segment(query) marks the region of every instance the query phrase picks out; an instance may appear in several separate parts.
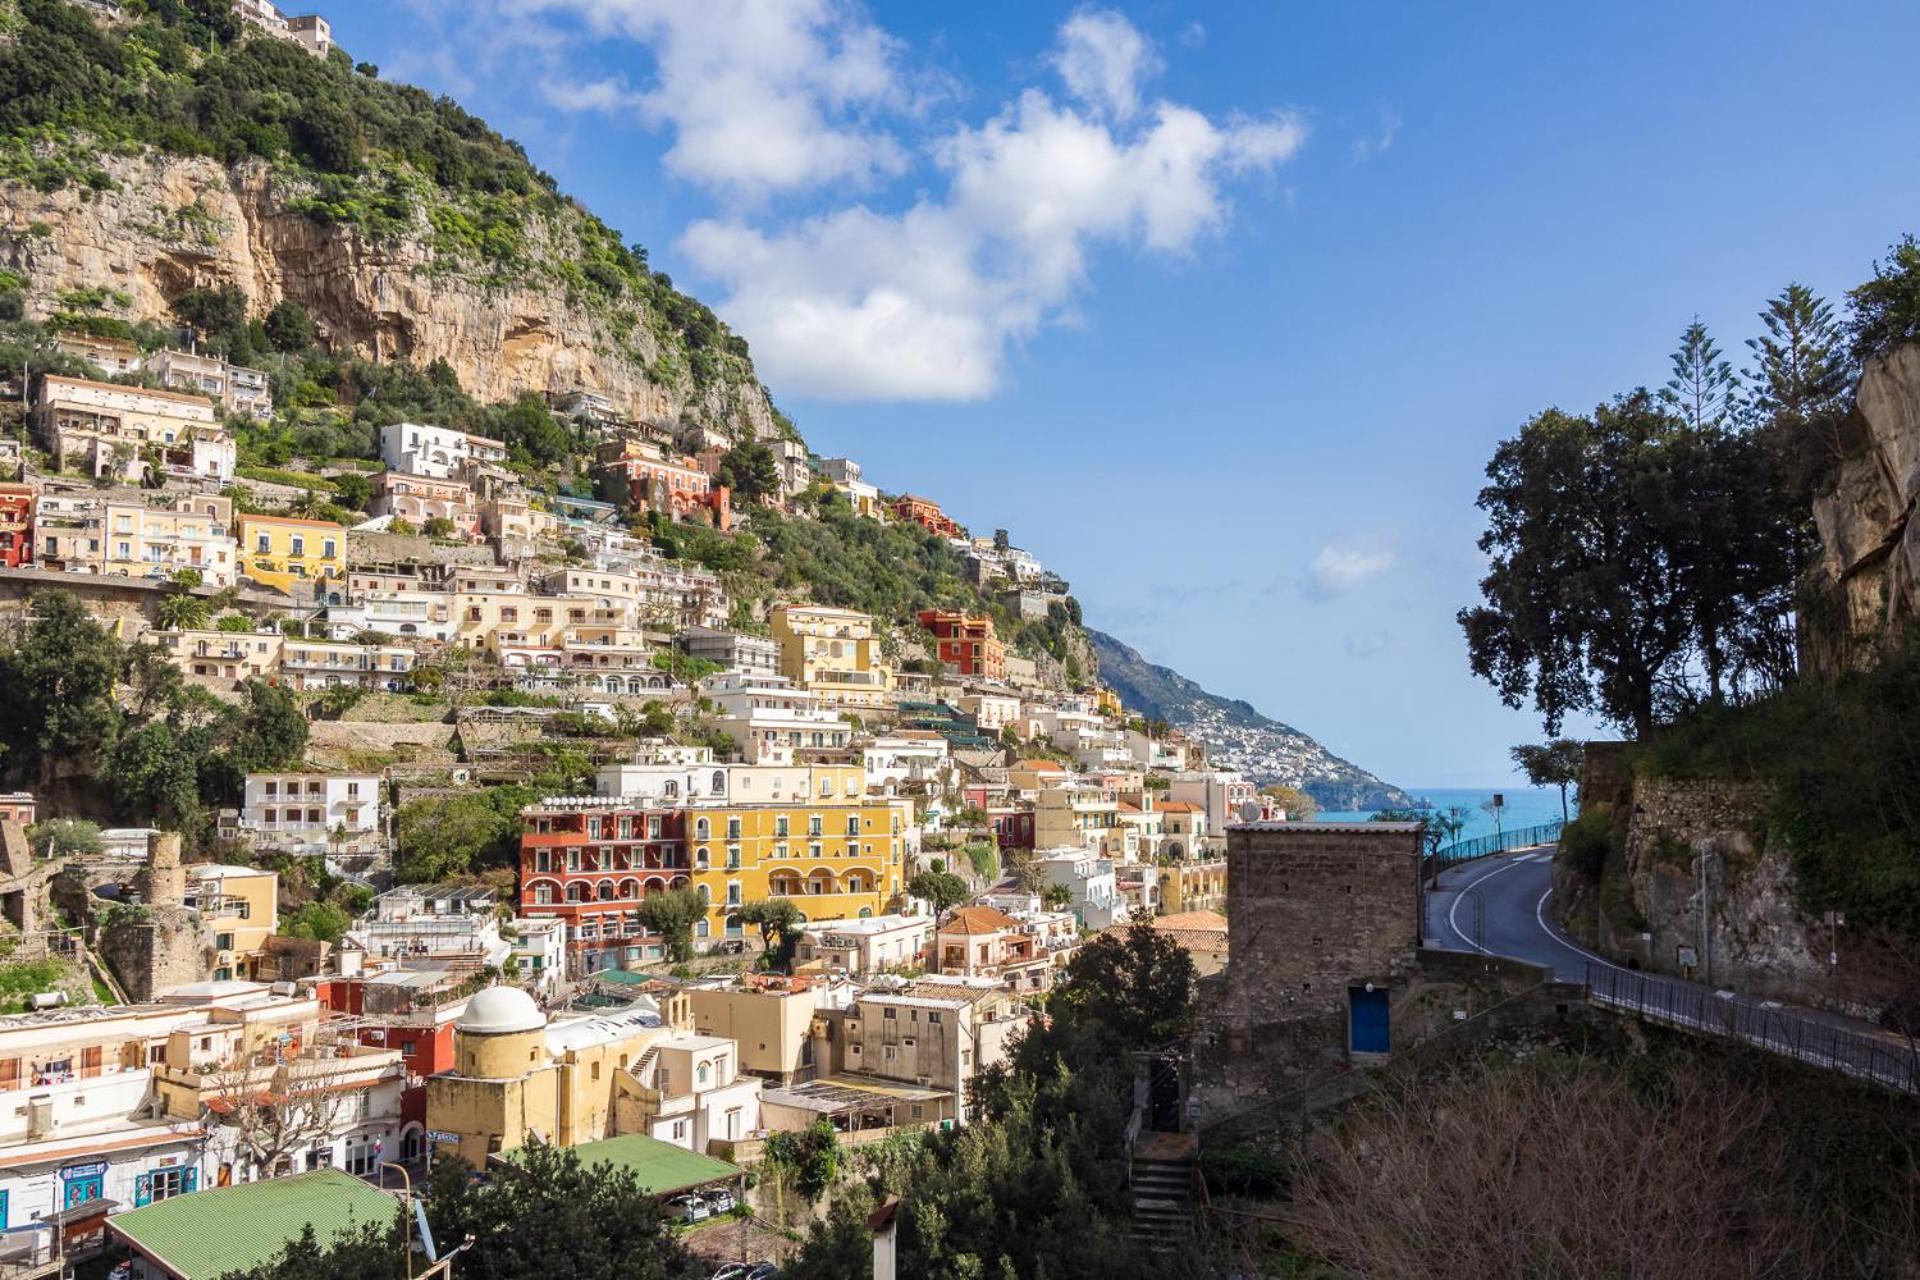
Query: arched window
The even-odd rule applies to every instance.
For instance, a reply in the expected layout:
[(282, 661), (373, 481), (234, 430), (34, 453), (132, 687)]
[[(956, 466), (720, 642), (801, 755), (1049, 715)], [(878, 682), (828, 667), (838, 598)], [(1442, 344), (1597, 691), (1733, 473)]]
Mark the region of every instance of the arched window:
[(664, 794), (669, 797), (677, 797), (679, 793), (678, 785), (676, 781), (670, 780), (665, 783)]
[(710, 905), (711, 897), (709, 886), (705, 884), (699, 884), (696, 891), (700, 900), (703, 905)]
[(723, 793), (726, 789), (726, 774), (724, 770), (715, 770), (712, 775), (711, 786), (714, 793)]
[(709, 1064), (703, 1062), (697, 1066), (697, 1086), (703, 1089), (708, 1086), (711, 1073)]
[(709, 819), (703, 816), (696, 820), (695, 828), (695, 838), (701, 840), (709, 839), (711, 829)]

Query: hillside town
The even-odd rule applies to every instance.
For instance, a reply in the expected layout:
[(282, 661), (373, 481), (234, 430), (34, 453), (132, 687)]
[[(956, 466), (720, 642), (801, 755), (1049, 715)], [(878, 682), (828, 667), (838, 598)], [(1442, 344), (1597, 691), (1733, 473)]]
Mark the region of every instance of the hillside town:
[[(100, 1245), (118, 1215), (196, 1192), (329, 1169), (369, 1179), (383, 1163), (423, 1170), (438, 1153), (483, 1167), (530, 1143), (690, 1152), (720, 1194), (769, 1137), (827, 1123), (851, 1141), (968, 1123), (970, 1082), (995, 1064), (1085, 940), (1146, 920), (1215, 973), (1225, 963), (1225, 827), (1285, 812), (1182, 735), (1131, 716), (1110, 691), (1007, 648), (990, 614), (931, 607), (904, 621), (788, 598), (756, 611), (712, 571), (661, 554), (648, 530), (692, 526), (726, 534), (825, 488), (865, 520), (911, 525), (953, 549), (975, 589), (1017, 616), (1046, 617), (1067, 584), (1003, 534), (974, 538), (927, 496), (881, 494), (856, 463), (774, 440), (777, 486), (738, 506), (720, 472), (734, 445), (699, 427), (623, 420), (603, 398), (573, 388), (550, 398), (587, 441), (597, 498), (530, 492), (501, 441), (425, 422), (383, 428), (379, 470), (341, 469), (368, 484), (367, 518), (348, 523), (303, 514), (312, 495), (237, 465), (232, 423), (272, 415), (264, 374), (214, 358), (67, 333), (59, 348), (93, 372), (33, 379), (24, 440), (9, 441), (0, 591), (11, 626), (28, 626), (50, 591), (66, 592), (122, 644), (146, 647), (204, 697), (238, 706), (260, 685), (288, 691), (308, 720), (304, 759), (244, 777), (237, 801), (185, 847), (179, 831), (112, 828), (63, 841), (86, 816), (49, 796), (9, 795), (0, 823), (14, 964), (41, 959), (83, 977), (23, 996), (30, 1009), (0, 1019), (0, 1079), (17, 1098), (17, 1128), (0, 1143), (0, 1200), (11, 1224), (56, 1223), (60, 1252)], [(511, 871), (469, 868), (422, 882), (396, 831), (415, 807), (534, 785), (560, 752), (586, 763), (576, 786), (517, 806)], [(304, 929), (281, 875), (296, 865), (306, 903), (314, 868), (359, 910), (336, 931)]]

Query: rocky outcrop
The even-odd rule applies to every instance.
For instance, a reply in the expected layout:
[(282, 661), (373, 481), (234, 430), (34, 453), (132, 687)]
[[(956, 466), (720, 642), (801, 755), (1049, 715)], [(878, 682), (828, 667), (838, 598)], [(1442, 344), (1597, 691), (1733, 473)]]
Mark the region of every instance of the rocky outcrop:
[(1803, 666), (1810, 672), (1829, 675), (1867, 663), (1882, 643), (1900, 634), (1920, 610), (1920, 524), (1911, 519), (1916, 497), (1920, 495), (1920, 344), (1904, 346), (1874, 358), (1863, 374), (1847, 436), (1855, 446), (1838, 468), (1831, 486), (1814, 500), (1814, 517), (1821, 540), (1821, 556), (1809, 575), (1800, 622)]
[(1609, 805), (1614, 816), (1612, 847), (1598, 885), (1568, 884), (1573, 868), (1556, 866), (1556, 909), (1575, 936), (1609, 956), (1652, 971), (1683, 974), (1747, 992), (1818, 1004), (1827, 997), (1816, 925), (1799, 908), (1788, 848), (1770, 829), (1771, 789), (1760, 783), (1719, 780), (1684, 780), (1635, 777), (1609, 802), (1583, 788), (1582, 798)]
[(13, 183), (0, 184), (0, 264), (28, 279), (30, 307), (42, 318), (57, 309), (61, 292), (104, 287), (125, 296), (108, 310), (131, 321), (172, 322), (169, 302), (190, 288), (236, 284), (246, 292), (252, 312), (260, 316), (287, 297), (309, 309), (334, 351), (380, 360), (449, 361), (467, 391), (482, 401), (506, 400), (524, 391), (597, 390), (635, 420), (701, 422), (737, 436), (776, 434), (771, 405), (744, 359), (728, 356), (726, 378), (697, 387), (683, 352), (668, 349), (677, 338), (642, 301), (624, 318), (572, 300), (556, 266), (578, 257), (573, 206), (527, 223), (525, 263), (502, 275), (437, 253), (424, 209), (408, 234), (378, 239), (353, 227), (322, 222), (289, 206), (308, 192), (300, 179), (254, 161), (228, 167), (211, 160), (150, 154), (99, 158), (113, 185), (102, 191), (72, 183), (49, 193)]

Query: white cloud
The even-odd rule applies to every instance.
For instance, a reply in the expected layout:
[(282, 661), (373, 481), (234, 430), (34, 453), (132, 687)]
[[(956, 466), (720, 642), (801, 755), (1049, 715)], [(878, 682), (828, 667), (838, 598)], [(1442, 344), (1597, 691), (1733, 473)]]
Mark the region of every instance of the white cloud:
[(949, 185), (897, 215), (856, 206), (769, 232), (735, 222), (705, 221), (691, 227), (678, 247), (728, 291), (720, 310), (751, 340), (758, 365), (782, 392), (843, 399), (978, 399), (994, 392), (1007, 345), (1060, 318), (1085, 280), (1088, 248), (1105, 242), (1182, 255), (1225, 222), (1230, 207), (1222, 188), (1225, 177), (1278, 166), (1304, 142), (1305, 126), (1288, 117), (1215, 123), (1194, 109), (1162, 102), (1138, 128), (1123, 133), (1033, 89), (980, 128), (958, 128), (932, 149)]
[(1394, 568), (1395, 556), (1390, 550), (1328, 543), (1321, 547), (1306, 569), (1306, 587), (1309, 594), (1323, 599), (1351, 592)]
[(1072, 95), (1090, 108), (1122, 121), (1130, 118), (1139, 110), (1139, 83), (1157, 73), (1162, 65), (1150, 42), (1122, 15), (1114, 11), (1085, 9), (1073, 14), (1061, 28), (1053, 63)]
[(1402, 124), (1401, 116), (1396, 112), (1388, 108), (1382, 112), (1377, 128), (1372, 132), (1355, 139), (1350, 149), (1354, 164), (1362, 163), (1386, 151), (1393, 145)]
[(897, 43), (849, 4), (826, 0), (517, 0), (521, 11), (562, 11), (576, 15), (596, 34), (638, 42), (652, 52), (655, 82), (636, 91), (610, 80), (570, 87), (551, 78), (542, 88), (549, 101), (568, 110), (631, 111), (652, 126), (672, 129), (674, 140), (664, 159), (668, 169), (688, 180), (744, 200), (838, 182), (862, 185), (905, 170), (908, 155), (893, 136), (869, 123), (868, 113), (905, 104), (907, 90), (896, 68)]

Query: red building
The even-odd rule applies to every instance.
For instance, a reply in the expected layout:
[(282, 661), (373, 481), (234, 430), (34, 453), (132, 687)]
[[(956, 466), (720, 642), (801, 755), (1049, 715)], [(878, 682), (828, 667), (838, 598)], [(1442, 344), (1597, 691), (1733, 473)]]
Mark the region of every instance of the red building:
[(355, 1037), (365, 1046), (399, 1050), (408, 1073), (401, 1097), (402, 1138), (398, 1159), (417, 1160), (425, 1151), (426, 1107), (425, 1078), (454, 1068), (454, 1022), (467, 1003), (464, 997), (449, 997), (449, 991), (462, 975), (450, 971), (442, 990), (420, 989), (384, 981), (382, 976), (333, 976), (314, 980), (309, 989), (327, 1012), (356, 1019)]
[(1032, 849), (1035, 842), (1035, 810), (1006, 808), (988, 810), (988, 822), (995, 835), (998, 846), (1003, 849)]
[(34, 559), (33, 534), (36, 491), (33, 486), (21, 484), (0, 484), (0, 566), (9, 568), (32, 567)]
[(641, 897), (691, 885), (684, 812), (676, 809), (649, 809), (612, 800), (588, 800), (569, 804), (536, 805), (524, 810), (519, 873), (519, 913), (528, 917), (561, 917), (566, 923), (570, 973), (593, 973), (626, 959), (645, 960), (660, 941), (640, 924), (637, 911)]
[(893, 506), (894, 514), (900, 519), (918, 524), (936, 534), (945, 537), (961, 537), (965, 535), (965, 530), (945, 514), (937, 503), (912, 495), (902, 495)]
[(996, 636), (992, 619), (986, 615), (970, 615), (960, 611), (931, 609), (919, 611), (918, 622), (936, 637), (938, 661), (956, 669), (960, 675), (1000, 681), (1005, 677), (1005, 646)]

